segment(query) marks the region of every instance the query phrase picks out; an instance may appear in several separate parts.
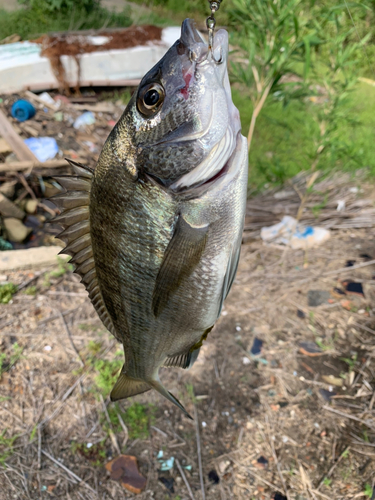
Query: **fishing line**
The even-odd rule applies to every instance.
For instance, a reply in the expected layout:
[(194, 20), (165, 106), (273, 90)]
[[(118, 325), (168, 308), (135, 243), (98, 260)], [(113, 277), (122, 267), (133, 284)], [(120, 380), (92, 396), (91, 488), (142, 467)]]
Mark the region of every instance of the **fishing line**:
[[(358, 31), (357, 26), (356, 26), (347, 2), (347, 0), (344, 0), (345, 5), (352, 23), (355, 31), (357, 35), (359, 43), (360, 42), (361, 44), (361, 39)], [(373, 66), (372, 65), (368, 54), (366, 45), (364, 45), (364, 52), (370, 67), (375, 77), (375, 67)]]

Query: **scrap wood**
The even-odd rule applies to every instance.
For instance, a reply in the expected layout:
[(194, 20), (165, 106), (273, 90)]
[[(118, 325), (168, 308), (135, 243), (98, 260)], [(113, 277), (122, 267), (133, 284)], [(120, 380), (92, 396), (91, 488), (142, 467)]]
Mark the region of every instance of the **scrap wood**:
[(6, 217), (11, 217), (15, 218), (20, 219), (22, 220), (25, 216), (25, 212), (22, 210), (5, 196), (1, 193), (0, 194), (0, 215), (2, 215)]
[(12, 150), (10, 146), (5, 139), (4, 139), (0, 137), (0, 154), (6, 154), (12, 152)]
[[(57, 160), (50, 160), (42, 163), (37, 160), (33, 161), (25, 161), (4, 163), (0, 163), (0, 172), (21, 171), (25, 171), (34, 168), (54, 168), (63, 167), (68, 165), (67, 160), (63, 159)], [(75, 161), (80, 162), (84, 162), (87, 160), (78, 157)]]
[(33, 162), (38, 161), (34, 155), (14, 129), (12, 125), (3, 112), (0, 109), (0, 134), (6, 141), (10, 146), (18, 158), (22, 161), (31, 161)]
[(59, 104), (57, 103), (54, 105), (47, 102), (34, 93), (28, 90), (26, 90), (25, 93), (26, 97), (27, 97), (35, 102), (36, 102), (43, 105), (43, 106), (55, 111), (59, 108)]

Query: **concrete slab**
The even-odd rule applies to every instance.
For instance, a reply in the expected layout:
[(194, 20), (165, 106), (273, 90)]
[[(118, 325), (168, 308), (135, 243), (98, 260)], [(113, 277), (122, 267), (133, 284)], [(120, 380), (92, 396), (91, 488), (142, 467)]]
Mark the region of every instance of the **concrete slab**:
[[(3, 251), (0, 252), (0, 272), (7, 272), (22, 269), (33, 269), (55, 264), (58, 264), (58, 253), (62, 248), (58, 246), (43, 246), (39, 247), (19, 250)], [(69, 260), (69, 256), (61, 255), (59, 257), (65, 260)]]

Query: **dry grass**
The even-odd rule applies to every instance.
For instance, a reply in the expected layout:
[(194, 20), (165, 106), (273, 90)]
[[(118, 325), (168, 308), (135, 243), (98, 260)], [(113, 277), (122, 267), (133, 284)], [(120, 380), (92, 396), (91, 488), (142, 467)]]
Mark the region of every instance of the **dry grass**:
[[(302, 219), (311, 220), (311, 205), (324, 204), (316, 215), (334, 229), (331, 239), (323, 245), (306, 253), (263, 244), (257, 236), (257, 228), (266, 221), (275, 223), (285, 211), (295, 216), (300, 202), (295, 190), (281, 198), (271, 193), (249, 202), (247, 229), (238, 275), (221, 318), (204, 345), (199, 359), (191, 371), (167, 370), (162, 374), (168, 388), (180, 398), (190, 413), (197, 412), (199, 427), (198, 441), (196, 425), (154, 393), (147, 393), (115, 407), (106, 401), (106, 392), (121, 360), (120, 348), (99, 322), (77, 278), (69, 272), (55, 277), (47, 268), (31, 285), (36, 286), (35, 295), (15, 294), (13, 302), (0, 308), (1, 351), (5, 356), (0, 386), (0, 416), (4, 433), (0, 441), (0, 500), (53, 498), (80, 499), (126, 499), (134, 496), (108, 477), (103, 465), (120, 452), (137, 456), (141, 471), (147, 478), (147, 486), (139, 499), (273, 499), (276, 492), (291, 500), (370, 498), (375, 474), (375, 317), (374, 262), (375, 222), (371, 187), (361, 194), (351, 193), (350, 188), (360, 183), (360, 178), (353, 183), (329, 181), (308, 199)], [(365, 297), (345, 295), (347, 311), (334, 291), (328, 303), (315, 307), (308, 306), (307, 290), (333, 291), (346, 278), (362, 283)], [(156, 456), (159, 450), (164, 450), (164, 458), (177, 458), (172, 472), (161, 472)], [(313, 341), (323, 352), (317, 356), (307, 356), (300, 351), (300, 342)], [(32, 272), (17, 272), (8, 278), (19, 285), (33, 278)], [(259, 358), (249, 355), (255, 336), (264, 342)], [(336, 197), (346, 199), (347, 215), (335, 211)], [(159, 478), (174, 478), (174, 493), (170, 493)], [(207, 476), (214, 468), (221, 479), (214, 485)], [(259, 203), (263, 209), (263, 223), (259, 220)], [(354, 267), (345, 267), (347, 260), (355, 260)]]

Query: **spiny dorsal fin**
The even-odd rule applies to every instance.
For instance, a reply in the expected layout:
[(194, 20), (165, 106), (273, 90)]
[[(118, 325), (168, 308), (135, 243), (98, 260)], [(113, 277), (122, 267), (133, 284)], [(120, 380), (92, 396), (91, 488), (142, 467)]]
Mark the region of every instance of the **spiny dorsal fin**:
[(71, 176), (57, 176), (53, 178), (66, 190), (50, 199), (61, 209), (61, 214), (52, 221), (62, 225), (64, 229), (58, 236), (67, 246), (59, 253), (65, 253), (72, 256), (71, 262), (76, 265), (75, 272), (80, 275), (86, 288), (89, 293), (89, 297), (105, 327), (116, 337), (116, 333), (113, 324), (103, 300), (97, 280), (90, 235), (89, 206), (91, 184), (94, 174), (94, 170), (71, 160), (67, 160), (73, 168), (75, 174)]
[(153, 293), (153, 299), (152, 306), (155, 317), (158, 317), (166, 306), (170, 297), (177, 289), (183, 280), (192, 274), (199, 262), (206, 245), (207, 237), (209, 226), (201, 227), (193, 227), (180, 215), (176, 225), (175, 232), (166, 249), (163, 259), (156, 281)]

